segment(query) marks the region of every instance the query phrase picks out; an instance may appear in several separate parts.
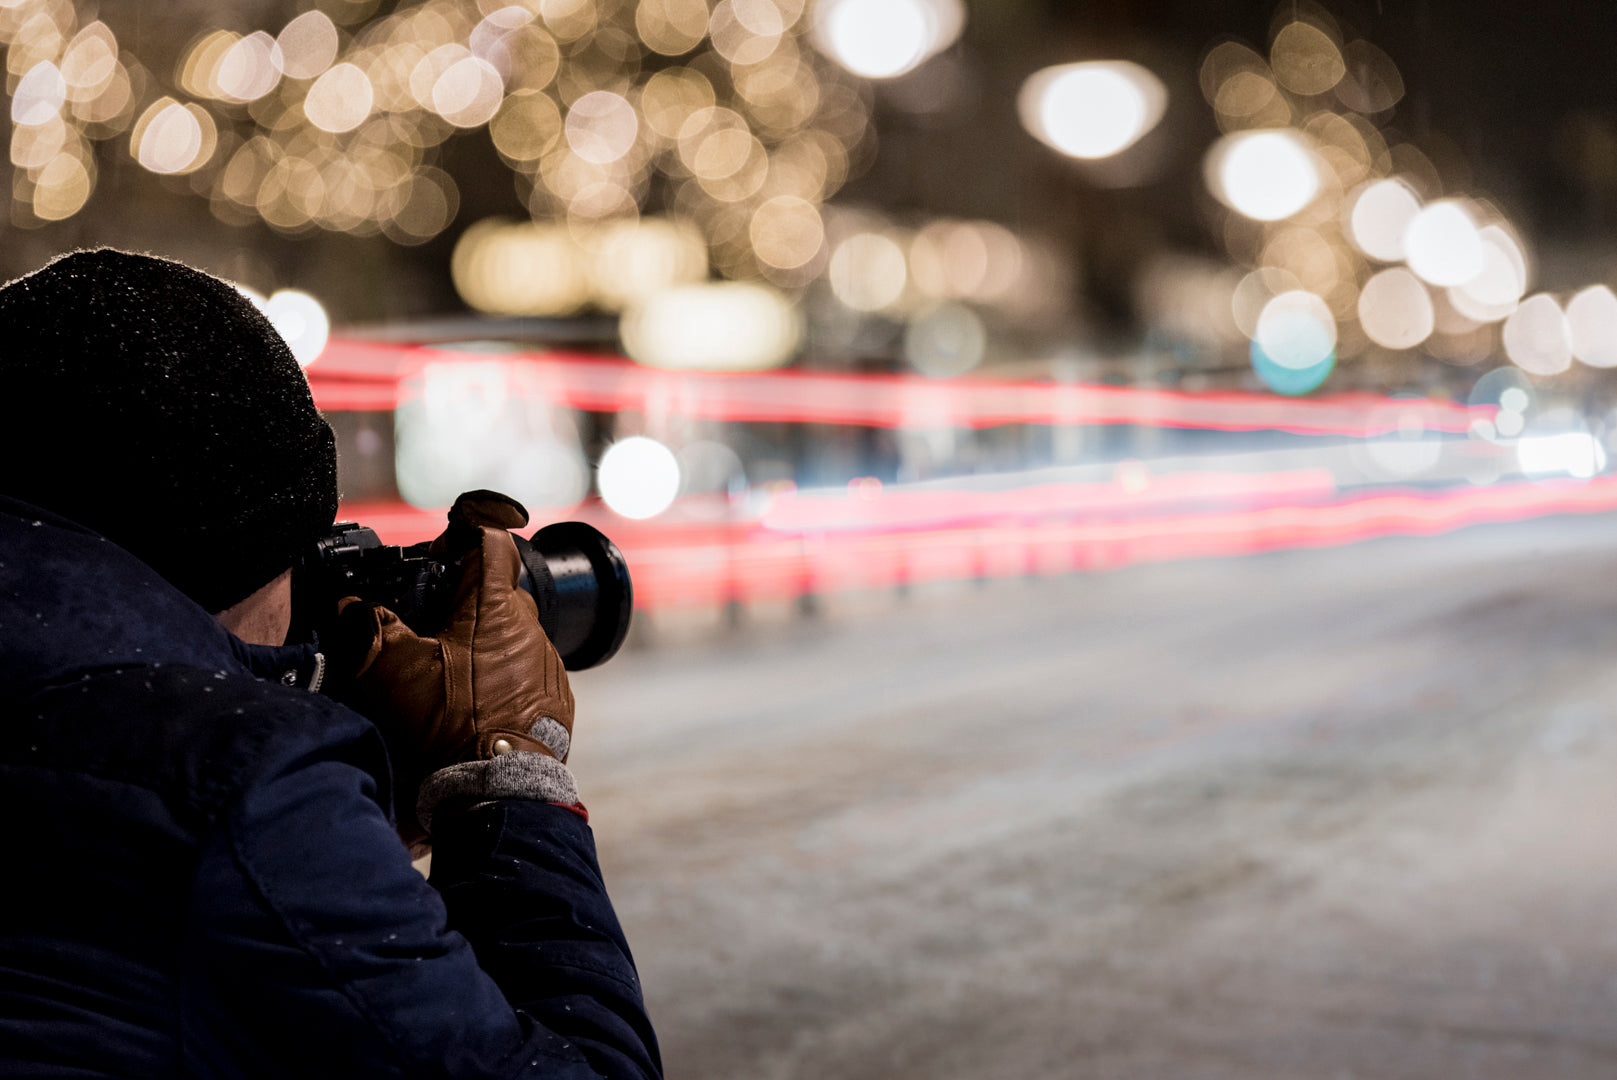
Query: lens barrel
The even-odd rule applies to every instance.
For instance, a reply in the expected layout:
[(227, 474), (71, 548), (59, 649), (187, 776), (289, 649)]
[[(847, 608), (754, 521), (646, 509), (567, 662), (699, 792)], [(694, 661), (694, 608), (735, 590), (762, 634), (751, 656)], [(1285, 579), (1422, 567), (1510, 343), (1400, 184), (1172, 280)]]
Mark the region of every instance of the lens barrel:
[(581, 670), (603, 663), (619, 650), (628, 632), (633, 604), (632, 585), (626, 562), (618, 547), (600, 531), (582, 522), (570, 521), (544, 526), (528, 540), (513, 534), (524, 567), (518, 583), (535, 597), (541, 624), (568, 670)]

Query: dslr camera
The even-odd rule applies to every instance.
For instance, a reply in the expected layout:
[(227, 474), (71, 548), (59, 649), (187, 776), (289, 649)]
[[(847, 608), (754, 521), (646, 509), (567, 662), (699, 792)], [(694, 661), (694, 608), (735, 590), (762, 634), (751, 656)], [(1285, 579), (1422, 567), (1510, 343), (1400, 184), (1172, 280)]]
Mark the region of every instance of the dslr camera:
[[(459, 564), (434, 556), (427, 541), (410, 546), (384, 545), (373, 529), (354, 522), (339, 522), (307, 551), (293, 567), (293, 628), (287, 640), (318, 641), (322, 624), (333, 617), (338, 600), (349, 595), (390, 608), (417, 634), (435, 634), (446, 624), (460, 575)], [(512, 534), (523, 564), (518, 584), (535, 598), (540, 624), (568, 670), (582, 670), (605, 662), (618, 651), (628, 632), (632, 608), (632, 584), (623, 554), (609, 538), (585, 522), (569, 521), (541, 527), (528, 538)]]

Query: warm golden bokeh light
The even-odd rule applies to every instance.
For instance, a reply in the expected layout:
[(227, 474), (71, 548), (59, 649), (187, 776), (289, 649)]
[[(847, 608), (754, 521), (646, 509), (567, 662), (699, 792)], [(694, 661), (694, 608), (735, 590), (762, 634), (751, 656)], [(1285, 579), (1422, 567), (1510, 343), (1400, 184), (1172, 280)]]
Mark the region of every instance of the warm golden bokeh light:
[(1308, 22), (1296, 21), (1288, 24), (1278, 32), (1271, 50), (1271, 64), (1278, 82), (1293, 93), (1308, 96), (1324, 94), (1337, 85), (1345, 73), (1346, 67), (1341, 53), (1332, 37), (1322, 29)]
[(66, 219), (79, 211), (88, 199), (93, 185), (90, 173), (83, 161), (73, 153), (65, 152), (56, 155), (41, 169), (35, 183), (33, 209), (36, 216), (45, 221), (52, 221)]
[(119, 69), (117, 42), (110, 29), (100, 22), (92, 22), (79, 31), (68, 44), (59, 69), (67, 86), (67, 99), (77, 102), (93, 100), (108, 87)]
[(489, 134), (497, 149), (509, 161), (521, 164), (536, 162), (555, 146), (562, 133), (563, 125), (560, 110), (552, 98), (537, 90), (521, 90), (506, 97), (495, 117), (489, 123)]
[(223, 53), (208, 77), (210, 95), (231, 102), (242, 103), (256, 100), (275, 90), (282, 73), (275, 62), (275, 40), (262, 30), (234, 41)]
[(337, 29), (328, 15), (320, 10), (304, 12), (288, 23), (276, 37), (274, 59), (280, 71), (289, 79), (312, 80), (324, 73), (336, 59), (340, 43)]
[(634, 145), (639, 132), (639, 120), (633, 107), (622, 95), (608, 91), (595, 91), (577, 99), (567, 113), (565, 131), (567, 141), (577, 155), (585, 161), (598, 165), (610, 164), (624, 157)]
[(211, 116), (198, 106), (182, 104), (170, 98), (161, 98), (148, 107), (137, 122), (131, 136), (131, 151), (142, 166), (155, 173), (166, 174), (188, 173), (201, 166), (211, 155), (216, 143), (216, 133)]
[(1334, 88), (1335, 95), (1346, 107), (1367, 115), (1382, 113), (1396, 105), (1404, 96), (1405, 86), (1397, 67), (1386, 53), (1367, 41), (1355, 40), (1347, 44), (1342, 51), (1345, 72)]
[(705, 0), (640, 0), (635, 10), (635, 25), (641, 39), (652, 51), (669, 56), (679, 56), (696, 48), (706, 36), (709, 16), (709, 11)]
[(1420, 344), (1430, 336), (1435, 327), (1435, 312), (1428, 289), (1411, 271), (1395, 267), (1380, 272), (1366, 281), (1358, 301), (1358, 314), (1362, 328), (1372, 341), (1389, 349), (1408, 349)]
[(907, 261), (903, 248), (892, 238), (877, 233), (861, 232), (847, 238), (837, 245), (830, 258), (828, 280), (836, 297), (853, 310), (871, 312), (883, 310), (895, 304), (903, 294), (907, 283)]
[(795, 269), (810, 262), (819, 252), (824, 242), (824, 225), (819, 210), (811, 201), (794, 196), (777, 196), (764, 202), (752, 216), (747, 230), (757, 259), (767, 266), (785, 270)]
[(639, 362), (658, 367), (681, 370), (754, 370), (780, 366), (790, 360), (802, 344), (803, 321), (795, 305), (779, 292), (759, 284), (742, 282), (684, 285), (655, 293), (625, 312), (620, 329), (626, 351)]
[[(821, 206), (871, 154), (869, 93), (806, 40), (816, 29), (803, 0), (512, 0), (409, 0), (384, 12), (363, 0), (330, 0), (266, 25), (238, 19), (179, 44), (173, 68), (149, 73), (125, 51), (106, 25), (52, 0), (0, 0), (0, 37), (12, 78), (10, 160), (20, 171), (12, 194), (23, 224), (70, 217), (88, 199), (97, 179), (95, 141), (126, 134), (130, 155), (150, 172), (191, 176), (188, 186), (224, 221), (260, 220), (283, 233), (322, 229), (421, 244), (451, 226), (459, 207), (459, 189), (440, 166), (450, 141), (483, 129), (511, 176), (513, 206), (562, 226), (574, 245), (612, 251), (619, 290), (592, 287), (582, 303), (619, 307), (646, 290), (636, 280), (662, 280), (654, 269), (638, 274), (624, 251), (663, 264), (805, 286), (825, 266)], [(964, 24), (960, 0), (879, 0), (917, 27), (923, 42), (910, 67), (955, 40)], [(678, 237), (635, 222), (664, 207), (681, 215)], [(862, 2), (840, 16), (850, 27), (871, 14)], [(706, 247), (700, 260), (689, 255), (693, 235)]]
[(489, 61), (468, 55), (448, 66), (434, 82), (431, 95), (433, 110), (456, 127), (471, 128), (484, 125), (495, 115), (503, 101), (504, 85), (498, 70)]
[(373, 85), (363, 69), (351, 63), (342, 63), (332, 67), (319, 77), (310, 88), (304, 103), (304, 111), (310, 123), (321, 130), (332, 133), (349, 132), (360, 126), (370, 114), (375, 96)]

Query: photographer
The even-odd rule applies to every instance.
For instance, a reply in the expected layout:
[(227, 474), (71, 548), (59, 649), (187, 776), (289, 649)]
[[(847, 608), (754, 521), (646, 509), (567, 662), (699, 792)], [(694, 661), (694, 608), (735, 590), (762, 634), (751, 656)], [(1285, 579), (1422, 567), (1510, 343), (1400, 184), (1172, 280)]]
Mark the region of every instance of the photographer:
[[(290, 352), (261, 313), (227, 283), (167, 260), (104, 250), (74, 253), (0, 289), (0, 808), (7, 823), (6, 884), (0, 891), (0, 1073), (57, 1075), (652, 1077), (662, 1069), (632, 960), (599, 874), (587, 818), (566, 765), (574, 705), (564, 671), (517, 579), (517, 555), (508, 531), (527, 521), (521, 507), (485, 492), (457, 502), (441, 545), (465, 560), (452, 615), (437, 637), (417, 637), (385, 609), (348, 603), (334, 650), (287, 644), (293, 559), (331, 526), (337, 506), (335, 443)], [(413, 870), (401, 833), (433, 844), (432, 882)], [(319, 692), (335, 684), (365, 715)]]

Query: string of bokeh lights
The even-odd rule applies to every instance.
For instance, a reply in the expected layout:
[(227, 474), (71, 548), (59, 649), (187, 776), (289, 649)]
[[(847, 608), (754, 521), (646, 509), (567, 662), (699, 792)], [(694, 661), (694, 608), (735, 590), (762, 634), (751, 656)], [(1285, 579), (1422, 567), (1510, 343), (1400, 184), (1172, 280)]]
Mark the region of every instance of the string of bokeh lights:
[[(448, 139), (480, 131), (509, 169), (523, 220), (476, 222), (459, 237), (451, 269), (469, 305), (494, 314), (567, 314), (588, 308), (624, 313), (628, 352), (655, 366), (770, 367), (787, 361), (803, 345), (796, 291), (819, 279), (848, 312), (903, 321), (903, 352), (919, 370), (946, 377), (980, 365), (990, 347), (985, 312), (1014, 320), (1059, 309), (1073, 288), (1059, 257), (1037, 238), (985, 221), (936, 221), (904, 228), (878, 215), (826, 205), (874, 151), (869, 83), (907, 74), (959, 38), (966, 15), (954, 0), (590, 0), (423, 0), (378, 17), (363, 0), (333, 0), (275, 27), (208, 30), (187, 46), (174, 72), (152, 70), (109, 27), (69, 0), (0, 0), (11, 121), (12, 220), (24, 226), (68, 219), (86, 207), (108, 153), (121, 153), (231, 221), (261, 221), (289, 235), (324, 229), (420, 244), (450, 227), (461, 195), (441, 156)], [(1315, 4), (1283, 4), (1266, 54), (1235, 40), (1215, 45), (1200, 64), (1200, 87), (1223, 133), (1205, 159), (1206, 186), (1223, 206), (1226, 266), (1162, 257), (1139, 278), (1145, 320), (1206, 341), (1214, 355), (1245, 347), (1260, 379), (1284, 395), (1313, 391), (1341, 364), (1389, 353), (1476, 364), (1500, 354), (1535, 377), (1617, 365), (1617, 293), (1598, 283), (1566, 297), (1529, 292), (1534, 263), (1526, 242), (1498, 207), (1464, 188), (1392, 126), (1405, 87), (1394, 61)], [(1049, 67), (1027, 80), (1017, 106), (1028, 132), (1063, 154), (1092, 160), (1124, 153), (1156, 125), (1170, 104), (1161, 80), (1140, 65), (1114, 60)], [(747, 348), (701, 338), (702, 326), (744, 326)], [(766, 287), (710, 289), (713, 274)]]
[(1577, 291), (1566, 304), (1544, 291), (1528, 296), (1534, 262), (1525, 241), (1498, 206), (1463, 189), (1465, 183), (1396, 133), (1391, 112), (1403, 97), (1403, 81), (1393, 61), (1373, 44), (1353, 37), (1321, 8), (1285, 6), (1267, 58), (1243, 43), (1228, 40), (1208, 51), (1201, 68), (1201, 87), (1225, 135), (1208, 151), (1204, 172), (1210, 191), (1227, 209), (1226, 248), (1247, 274), (1222, 280), (1234, 330), (1250, 341), (1253, 364), (1266, 383), (1282, 393), (1305, 393), (1323, 382), (1337, 362), (1379, 351), (1422, 354), (1460, 365), (1481, 363), (1501, 353), (1520, 369), (1537, 376), (1558, 376), (1578, 361), (1595, 368), (1617, 367), (1617, 296), (1602, 283)]
[[(869, 31), (870, 5), (822, 4), (815, 26), (800, 0), (641, 0), (528, 0), (524, 3), (427, 0), (374, 19), (368, 4), (330, 3), (271, 29), (213, 29), (189, 45), (175, 73), (150, 70), (102, 21), (84, 19), (68, 0), (8, 0), (0, 5), (0, 45), (6, 46), (14, 175), (13, 216), (21, 225), (63, 220), (81, 211), (97, 186), (96, 143), (126, 140), (127, 155), (150, 172), (179, 179), (225, 220), (260, 220), (287, 234), (321, 228), (420, 244), (444, 231), (456, 214), (460, 196), (454, 179), (440, 167), (441, 146), (457, 133), (482, 129), (514, 177), (518, 196), (534, 220), (566, 222), (587, 247), (598, 223), (631, 220), (653, 205), (695, 224), (717, 269), (728, 277), (762, 277), (786, 286), (801, 284), (822, 244), (819, 208), (873, 152), (869, 110), (861, 80), (808, 46), (810, 37), (844, 48)], [(893, 75), (946, 44), (960, 29), (922, 23), (918, 41), (899, 32), (899, 61), (855, 50), (854, 61)], [(959, 5), (907, 1), (917, 11), (959, 11)]]

